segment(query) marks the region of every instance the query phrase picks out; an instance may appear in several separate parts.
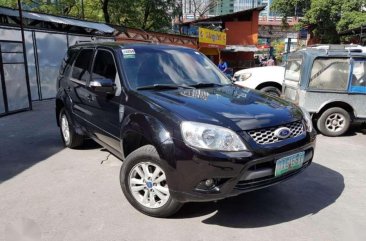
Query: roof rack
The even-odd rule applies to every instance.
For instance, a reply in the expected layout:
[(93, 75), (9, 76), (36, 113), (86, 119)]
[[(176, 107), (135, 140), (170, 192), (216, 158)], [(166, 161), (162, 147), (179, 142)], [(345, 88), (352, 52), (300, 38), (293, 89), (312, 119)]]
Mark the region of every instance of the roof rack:
[(366, 47), (363, 46), (350, 44), (346, 45), (324, 44), (317, 44), (309, 46), (306, 48), (308, 49), (325, 50), (328, 55), (330, 51), (331, 52), (348, 52), (348, 54), (355, 53), (360, 53), (365, 52), (366, 54)]

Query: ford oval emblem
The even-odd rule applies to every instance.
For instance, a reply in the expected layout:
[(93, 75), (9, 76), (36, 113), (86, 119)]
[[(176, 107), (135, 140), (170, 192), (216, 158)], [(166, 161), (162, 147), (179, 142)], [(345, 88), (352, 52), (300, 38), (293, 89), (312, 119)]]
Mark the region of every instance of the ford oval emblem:
[(291, 134), (291, 130), (289, 128), (285, 127), (281, 127), (277, 129), (276, 129), (274, 133), (275, 136), (281, 139), (283, 139), (288, 138)]

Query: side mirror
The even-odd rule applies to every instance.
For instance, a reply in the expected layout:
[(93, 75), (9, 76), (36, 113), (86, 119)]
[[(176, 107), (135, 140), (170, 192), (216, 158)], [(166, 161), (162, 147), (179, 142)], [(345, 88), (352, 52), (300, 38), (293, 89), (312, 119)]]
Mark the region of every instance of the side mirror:
[(116, 89), (116, 86), (113, 80), (112, 79), (104, 78), (100, 78), (98, 79), (94, 79), (89, 83), (90, 88), (96, 92), (98, 92), (108, 94), (114, 94)]

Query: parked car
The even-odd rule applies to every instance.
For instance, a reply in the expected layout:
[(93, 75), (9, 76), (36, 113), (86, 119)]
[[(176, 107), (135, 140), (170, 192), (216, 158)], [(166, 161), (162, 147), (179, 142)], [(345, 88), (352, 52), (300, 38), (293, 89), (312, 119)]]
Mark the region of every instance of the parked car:
[(275, 184), (287, 179), (301, 172), (311, 164), (315, 145), (315, 135), (308, 113), (289, 102), (234, 85), (225, 76), (210, 60), (196, 50), (181, 47), (150, 44), (142, 44), (99, 43), (73, 46), (69, 49), (61, 67), (56, 102), (56, 114), (62, 137), (66, 146), (72, 148), (81, 145), (85, 137), (91, 138), (100, 144), (123, 161), (120, 173), (120, 183), (127, 200), (138, 210), (148, 215), (159, 217), (166, 217), (175, 213), (185, 202), (218, 200)]
[(326, 49), (318, 47), (314, 48), (309, 48), (289, 54), (286, 66), (283, 94), (286, 99), (298, 104), (310, 112), (315, 123), (319, 131), (323, 134), (329, 136), (340, 136), (346, 132), (352, 122), (366, 122), (366, 110), (365, 106), (366, 100), (366, 53), (361, 49), (338, 46), (331, 46)]
[(263, 67), (258, 67), (245, 69), (238, 71), (234, 74), (233, 81), (236, 83), (234, 84), (253, 89), (259, 90), (271, 95), (279, 97), (281, 94), (282, 89), (282, 85), (284, 77), (285, 68), (282, 66), (265, 66)]

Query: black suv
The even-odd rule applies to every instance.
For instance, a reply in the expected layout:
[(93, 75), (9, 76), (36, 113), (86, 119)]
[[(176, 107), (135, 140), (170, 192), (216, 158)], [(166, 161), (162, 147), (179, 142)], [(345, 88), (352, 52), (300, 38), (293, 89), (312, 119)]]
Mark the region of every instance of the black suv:
[(134, 207), (145, 214), (158, 217), (167, 217), (176, 212), (185, 202), (218, 200), (275, 184), (297, 174), (310, 165), (314, 154), (315, 136), (310, 117), (307, 112), (288, 102), (256, 91), (233, 85), (208, 58), (194, 49), (172, 46), (149, 44), (98, 43), (72, 46), (68, 51), (61, 67), (56, 102), (57, 119), (65, 145), (71, 148), (81, 145), (85, 137), (91, 138), (106, 148), (123, 161), (120, 174), (120, 182), (125, 196)]

